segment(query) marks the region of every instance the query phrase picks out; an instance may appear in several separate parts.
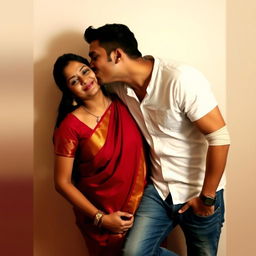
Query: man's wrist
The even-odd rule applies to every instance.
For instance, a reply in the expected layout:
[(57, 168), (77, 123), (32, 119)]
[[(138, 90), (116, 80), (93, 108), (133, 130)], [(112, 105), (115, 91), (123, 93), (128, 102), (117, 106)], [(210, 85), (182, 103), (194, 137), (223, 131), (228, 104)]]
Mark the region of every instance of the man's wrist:
[(216, 200), (216, 196), (209, 195), (205, 195), (201, 193), (199, 196), (199, 197), (204, 205), (209, 206), (213, 206), (215, 204)]

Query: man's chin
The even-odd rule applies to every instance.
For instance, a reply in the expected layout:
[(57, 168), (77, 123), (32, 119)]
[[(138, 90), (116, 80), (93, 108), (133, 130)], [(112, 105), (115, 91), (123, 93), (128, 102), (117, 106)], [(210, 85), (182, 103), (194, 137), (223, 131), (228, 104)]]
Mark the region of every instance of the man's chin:
[(104, 86), (104, 85), (108, 85), (108, 83), (107, 83), (101, 79), (99, 78), (97, 78), (98, 82), (98, 84)]
[(99, 84), (102, 86), (107, 86), (112, 85), (112, 83), (106, 82), (100, 79), (99, 81), (98, 79)]
[(123, 82), (106, 82), (102, 81), (100, 84), (100, 85), (105, 86), (118, 86), (124, 84)]

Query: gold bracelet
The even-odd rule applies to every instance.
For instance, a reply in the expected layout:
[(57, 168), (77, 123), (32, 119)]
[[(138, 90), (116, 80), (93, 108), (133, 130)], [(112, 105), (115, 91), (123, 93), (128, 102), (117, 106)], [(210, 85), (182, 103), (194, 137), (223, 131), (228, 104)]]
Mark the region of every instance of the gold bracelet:
[(98, 223), (98, 226), (100, 229), (103, 223), (103, 220), (104, 214), (103, 214)]
[(100, 211), (98, 211), (95, 216), (94, 219), (93, 225), (94, 224), (96, 226), (101, 226), (102, 224), (102, 219), (104, 215), (104, 213)]

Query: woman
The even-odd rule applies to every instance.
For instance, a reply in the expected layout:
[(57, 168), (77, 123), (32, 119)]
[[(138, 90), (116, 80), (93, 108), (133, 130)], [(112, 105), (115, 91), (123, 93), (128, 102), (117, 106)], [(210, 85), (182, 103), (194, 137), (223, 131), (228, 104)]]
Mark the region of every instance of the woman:
[(56, 83), (63, 95), (59, 108), (59, 113), (54, 134), (55, 164), (55, 189), (60, 193), (73, 205), (77, 224), (86, 240), (89, 253), (94, 256), (101, 255), (119, 255), (121, 251), (125, 234), (133, 224), (133, 215), (137, 208), (144, 190), (146, 171), (146, 164), (144, 156), (143, 140), (135, 122), (124, 105), (116, 98), (106, 96), (101, 89), (94, 73), (89, 67), (88, 61), (80, 56), (72, 54), (65, 54), (58, 58), (54, 66), (53, 74)]

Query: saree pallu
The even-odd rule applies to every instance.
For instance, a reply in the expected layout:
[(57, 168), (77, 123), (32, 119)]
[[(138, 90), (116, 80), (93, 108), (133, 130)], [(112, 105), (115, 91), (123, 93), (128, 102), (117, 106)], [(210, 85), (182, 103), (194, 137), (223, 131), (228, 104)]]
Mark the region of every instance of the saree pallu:
[[(77, 171), (78, 179), (76, 186), (85, 196), (89, 200), (100, 210), (107, 214), (117, 211), (125, 211), (134, 214), (141, 199), (146, 181), (146, 165), (144, 148), (142, 136), (134, 120), (124, 105), (118, 100), (114, 100), (106, 111), (97, 125), (93, 130), (77, 119), (74, 115), (70, 114), (68, 118), (74, 127), (73, 131), (70, 127), (64, 133), (73, 135), (65, 138), (66, 143), (64, 147), (56, 137), (55, 142), (55, 154), (62, 155), (61, 150), (71, 157), (75, 154), (77, 162)], [(87, 217), (79, 209), (75, 208), (76, 222), (81, 231), (89, 241), (96, 241), (98, 245), (104, 247), (109, 245), (118, 248), (122, 243), (125, 234), (114, 234), (102, 228), (99, 228), (93, 225), (93, 220)]]

